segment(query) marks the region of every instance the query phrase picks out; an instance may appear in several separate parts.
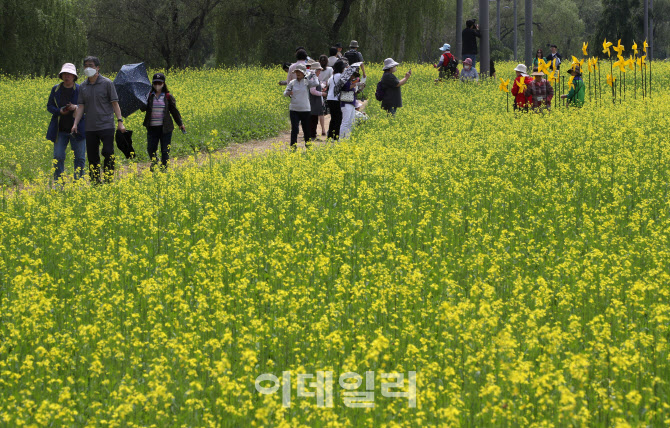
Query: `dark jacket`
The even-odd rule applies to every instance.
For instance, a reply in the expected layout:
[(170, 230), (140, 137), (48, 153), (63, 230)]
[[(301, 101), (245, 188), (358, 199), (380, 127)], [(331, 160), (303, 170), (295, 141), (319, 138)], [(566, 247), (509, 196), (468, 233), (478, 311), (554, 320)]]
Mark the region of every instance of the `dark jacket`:
[[(558, 58), (556, 69), (560, 69), (560, 63), (562, 62), (562, 58), (561, 54), (557, 52), (555, 55), (551, 54), (551, 53), (547, 56), (545, 60), (547, 63), (551, 63), (554, 59), (554, 57)], [(553, 70), (553, 64), (549, 67)]]
[[(183, 124), (181, 116), (176, 106), (176, 99), (168, 92), (166, 92), (167, 105), (165, 114), (163, 120), (163, 133), (173, 132), (174, 128), (172, 117), (180, 128)], [(141, 110), (146, 112), (145, 118), (143, 124), (145, 127), (149, 127), (151, 122), (151, 114), (155, 93), (152, 91), (149, 96), (146, 108), (141, 108)]]
[(462, 32), (462, 55), (474, 55), (478, 54), (478, 51), (476, 38), (481, 38), (481, 34), (480, 31), (473, 28), (465, 28)]
[[(51, 141), (55, 142), (58, 134), (60, 112), (60, 108), (66, 105), (61, 101), (62, 89), (62, 83), (54, 85), (48, 98), (47, 107), (48, 112), (52, 114), (52, 117), (46, 134), (46, 138)], [(78, 132), (84, 139), (85, 131), (85, 114), (78, 124)], [(72, 97), (71, 104), (76, 104), (77, 102), (80, 89), (80, 85), (75, 83), (73, 96)]]

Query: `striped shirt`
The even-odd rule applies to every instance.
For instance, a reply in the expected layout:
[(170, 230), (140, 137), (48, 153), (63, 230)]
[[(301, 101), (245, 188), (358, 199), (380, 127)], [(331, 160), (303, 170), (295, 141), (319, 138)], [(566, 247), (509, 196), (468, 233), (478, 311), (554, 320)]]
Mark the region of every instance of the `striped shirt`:
[(163, 126), (163, 120), (164, 118), (166, 105), (165, 100), (165, 95), (161, 92), (160, 96), (156, 95), (154, 97), (151, 114), (151, 119), (150, 126)]

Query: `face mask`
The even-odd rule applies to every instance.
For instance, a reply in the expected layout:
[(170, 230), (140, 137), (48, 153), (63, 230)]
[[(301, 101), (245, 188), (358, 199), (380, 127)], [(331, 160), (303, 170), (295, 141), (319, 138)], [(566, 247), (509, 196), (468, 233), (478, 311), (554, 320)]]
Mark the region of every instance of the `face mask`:
[(154, 84), (153, 86), (155, 90), (157, 90), (162, 89), (163, 85), (164, 84)]
[(97, 69), (88, 67), (84, 69), (84, 75), (88, 77), (93, 77), (97, 73)]
[(466, 70), (470, 70), (471, 68), (471, 66), (466, 66), (464, 67)]

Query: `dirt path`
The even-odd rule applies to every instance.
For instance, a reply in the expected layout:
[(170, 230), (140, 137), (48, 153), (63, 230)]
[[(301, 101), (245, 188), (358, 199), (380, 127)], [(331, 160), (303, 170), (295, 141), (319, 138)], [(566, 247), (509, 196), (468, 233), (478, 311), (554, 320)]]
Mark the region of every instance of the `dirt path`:
[[(234, 143), (219, 152), (228, 153), (231, 159), (237, 158), (249, 155), (255, 155), (262, 154), (279, 146), (280, 151), (289, 149), (290, 136), (290, 132), (284, 132), (275, 137), (263, 140), (253, 140), (242, 143)], [(321, 125), (319, 124), (317, 128), (317, 139), (313, 144), (318, 145), (325, 143), (326, 137), (321, 134)], [(301, 128), (298, 137), (298, 148), (304, 148), (304, 135)], [(330, 123), (330, 115), (325, 116), (325, 123), (324, 127), (326, 132)]]

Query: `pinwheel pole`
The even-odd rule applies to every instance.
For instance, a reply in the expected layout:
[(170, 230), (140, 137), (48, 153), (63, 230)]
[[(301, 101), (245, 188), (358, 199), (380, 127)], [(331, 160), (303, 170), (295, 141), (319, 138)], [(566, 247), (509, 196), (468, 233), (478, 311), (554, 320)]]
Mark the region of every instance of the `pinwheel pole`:
[(633, 99), (637, 100), (637, 64), (635, 61), (635, 54), (633, 54)]
[(619, 100), (621, 105), (622, 99), (622, 81), (621, 83), (622, 77), (622, 72), (620, 68), (619, 90)]
[[(611, 86), (612, 90), (613, 104), (615, 103), (616, 99), (616, 89), (613, 83)], [(609, 60), (611, 68), (611, 72), (610, 74), (613, 80), (614, 77), (613, 72), (613, 64), (611, 56), (610, 55)]]
[(649, 64), (649, 96), (651, 99), (652, 89), (652, 63), (653, 59), (650, 59)]
[(590, 60), (589, 58), (588, 76), (588, 82), (589, 86), (588, 87), (588, 92), (589, 100), (591, 100), (591, 73)]

